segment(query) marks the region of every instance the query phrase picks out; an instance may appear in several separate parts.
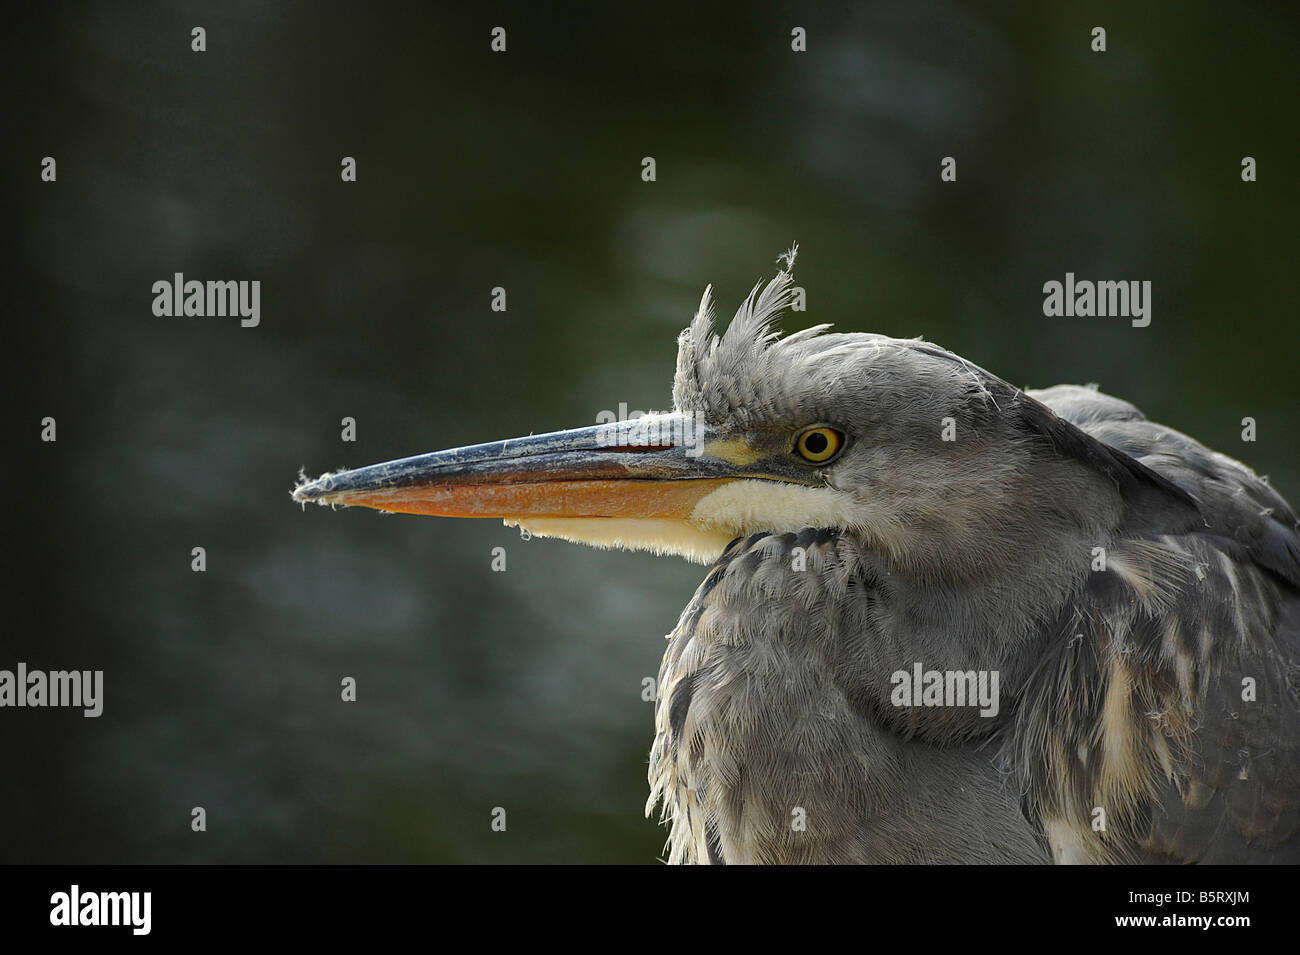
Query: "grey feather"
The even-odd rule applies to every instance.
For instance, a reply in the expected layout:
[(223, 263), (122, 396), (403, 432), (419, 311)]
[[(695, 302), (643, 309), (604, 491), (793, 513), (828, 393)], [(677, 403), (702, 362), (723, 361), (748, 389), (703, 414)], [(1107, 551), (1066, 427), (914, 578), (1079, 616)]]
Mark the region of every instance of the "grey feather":
[[(860, 525), (755, 534), (733, 542), (707, 576), (671, 636), (660, 674), (649, 808), (658, 804), (670, 826), (669, 861), (783, 862), (1296, 861), (1300, 853), (1300, 526), (1289, 504), (1245, 466), (1143, 416), (1132, 404), (1074, 385), (1025, 392), (932, 343), (816, 330), (780, 339), (771, 326), (789, 300), (791, 276), (785, 271), (748, 298), (724, 334), (714, 332), (709, 297), (679, 341), (674, 405), (779, 454), (799, 428), (822, 421), (844, 430), (847, 445), (817, 480), (852, 497), (865, 517)], [(998, 670), (1003, 703), (992, 720), (969, 707), (901, 708), (891, 704), (891, 675), (920, 661), (928, 670)], [(795, 547), (807, 554), (807, 570), (793, 570)], [(955, 423), (957, 440), (942, 440), (945, 418)], [(1095, 548), (1105, 549), (1107, 569), (1094, 570)], [(1243, 700), (1243, 680), (1254, 680), (1255, 699)]]

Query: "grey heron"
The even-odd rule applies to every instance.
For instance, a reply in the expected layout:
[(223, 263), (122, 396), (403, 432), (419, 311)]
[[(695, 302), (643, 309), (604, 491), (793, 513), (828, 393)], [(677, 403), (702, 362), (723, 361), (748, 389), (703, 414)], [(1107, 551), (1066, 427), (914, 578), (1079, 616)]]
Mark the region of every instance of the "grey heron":
[(679, 342), (672, 411), (635, 419), (436, 452), (300, 481), (293, 499), (431, 515), (500, 518), (535, 535), (682, 556), (711, 566), (670, 636), (658, 678), (647, 815), (661, 805), (670, 861), (703, 863), (1294, 862), (1300, 855), (1300, 526), (1290, 505), (1250, 469), (1089, 386), (1022, 390), (935, 344), (817, 327), (782, 337), (772, 327), (792, 296), (791, 262), (769, 282), (757, 285), (724, 331), (715, 330), (709, 290)]

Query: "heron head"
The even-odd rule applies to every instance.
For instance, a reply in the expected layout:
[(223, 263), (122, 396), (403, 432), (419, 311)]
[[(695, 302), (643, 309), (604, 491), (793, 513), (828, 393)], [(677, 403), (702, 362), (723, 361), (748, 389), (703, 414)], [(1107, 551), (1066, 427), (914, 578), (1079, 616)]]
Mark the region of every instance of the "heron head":
[(1027, 416), (1051, 414), (1011, 386), (947, 351), (919, 340), (900, 340), (873, 334), (831, 334), (821, 325), (782, 338), (771, 326), (790, 302), (793, 284), (788, 270), (755, 287), (724, 332), (715, 331), (710, 293), (707, 289), (695, 318), (680, 337), (672, 410), (635, 419), (454, 449), (322, 476), (299, 484), (293, 499), (431, 515), (501, 518), (536, 535), (564, 538), (598, 546), (648, 550), (712, 562), (736, 536), (818, 527), (861, 536), (902, 565), (959, 564), (953, 549), (966, 548), (978, 560), (1026, 505), (1025, 488), (1032, 472), (1034, 499), (1069, 508), (1071, 498), (1103, 521), (1116, 509), (1102, 485), (1080, 488), (1076, 475), (1030, 466), (1050, 449), (1038, 429), (1026, 426)]
[(727, 538), (763, 531), (788, 532), (815, 526), (857, 536), (901, 567), (944, 574), (988, 567), (988, 562), (1026, 549), (1022, 534), (1044, 532), (1053, 524), (1095, 536), (1118, 519), (1124, 505), (1109, 460), (1085, 461), (1096, 448), (1080, 444), (1088, 439), (1022, 391), (957, 355), (925, 341), (862, 333), (829, 333), (825, 324), (782, 337), (771, 326), (790, 301), (793, 283), (788, 271), (755, 288), (724, 331), (715, 331), (709, 290), (690, 326), (680, 335), (674, 405), (699, 417), (709, 438), (704, 452), (752, 470), (710, 492), (695, 505), (693, 520)]

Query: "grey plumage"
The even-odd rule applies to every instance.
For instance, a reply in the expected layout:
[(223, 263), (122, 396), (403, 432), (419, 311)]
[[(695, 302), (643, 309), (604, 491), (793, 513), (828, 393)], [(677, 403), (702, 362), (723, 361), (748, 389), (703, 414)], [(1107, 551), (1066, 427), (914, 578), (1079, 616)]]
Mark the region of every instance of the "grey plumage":
[[(294, 499), (432, 515), (503, 518), (538, 535), (673, 554), (714, 563), (670, 637), (658, 679), (649, 802), (670, 826), (668, 859), (677, 862), (1274, 862), (1300, 858), (1300, 533), (1293, 509), (1249, 469), (1093, 389), (1068, 386), (1025, 392), (932, 343), (813, 328), (781, 339), (771, 326), (791, 297), (786, 270), (751, 294), (723, 334), (714, 332), (709, 292), (679, 343), (673, 411), (612, 429), (608, 424), (429, 453), (299, 482)], [(911, 672), (927, 687), (904, 693)]]
[[(779, 340), (769, 328), (790, 294), (784, 272), (746, 302), (723, 335), (714, 334), (708, 296), (680, 342), (673, 403), (776, 454), (789, 449), (790, 434), (814, 421), (843, 429), (847, 446), (818, 476), (855, 503), (849, 526), (761, 530), (733, 542), (709, 572), (672, 634), (660, 671), (650, 795), (671, 827), (668, 859), (688, 862), (1295, 861), (1300, 794), (1300, 543), (1295, 512), (1248, 468), (1144, 417), (1133, 406), (1090, 389), (1067, 386), (1024, 392), (935, 345), (865, 334), (827, 334), (822, 327)], [(968, 707), (902, 708), (891, 705), (891, 675), (920, 661), (928, 670), (998, 670), (1003, 703), (993, 720)], [(806, 571), (793, 569), (797, 547), (806, 555)], [(957, 439), (941, 439), (947, 418)]]

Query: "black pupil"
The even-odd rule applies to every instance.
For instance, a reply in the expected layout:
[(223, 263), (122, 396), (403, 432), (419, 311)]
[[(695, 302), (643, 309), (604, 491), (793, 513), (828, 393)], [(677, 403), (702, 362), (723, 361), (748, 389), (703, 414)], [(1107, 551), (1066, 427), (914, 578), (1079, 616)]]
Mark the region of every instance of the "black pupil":
[(829, 446), (829, 442), (825, 434), (820, 432), (815, 432), (805, 437), (805, 448), (810, 454), (819, 455), (823, 453)]

